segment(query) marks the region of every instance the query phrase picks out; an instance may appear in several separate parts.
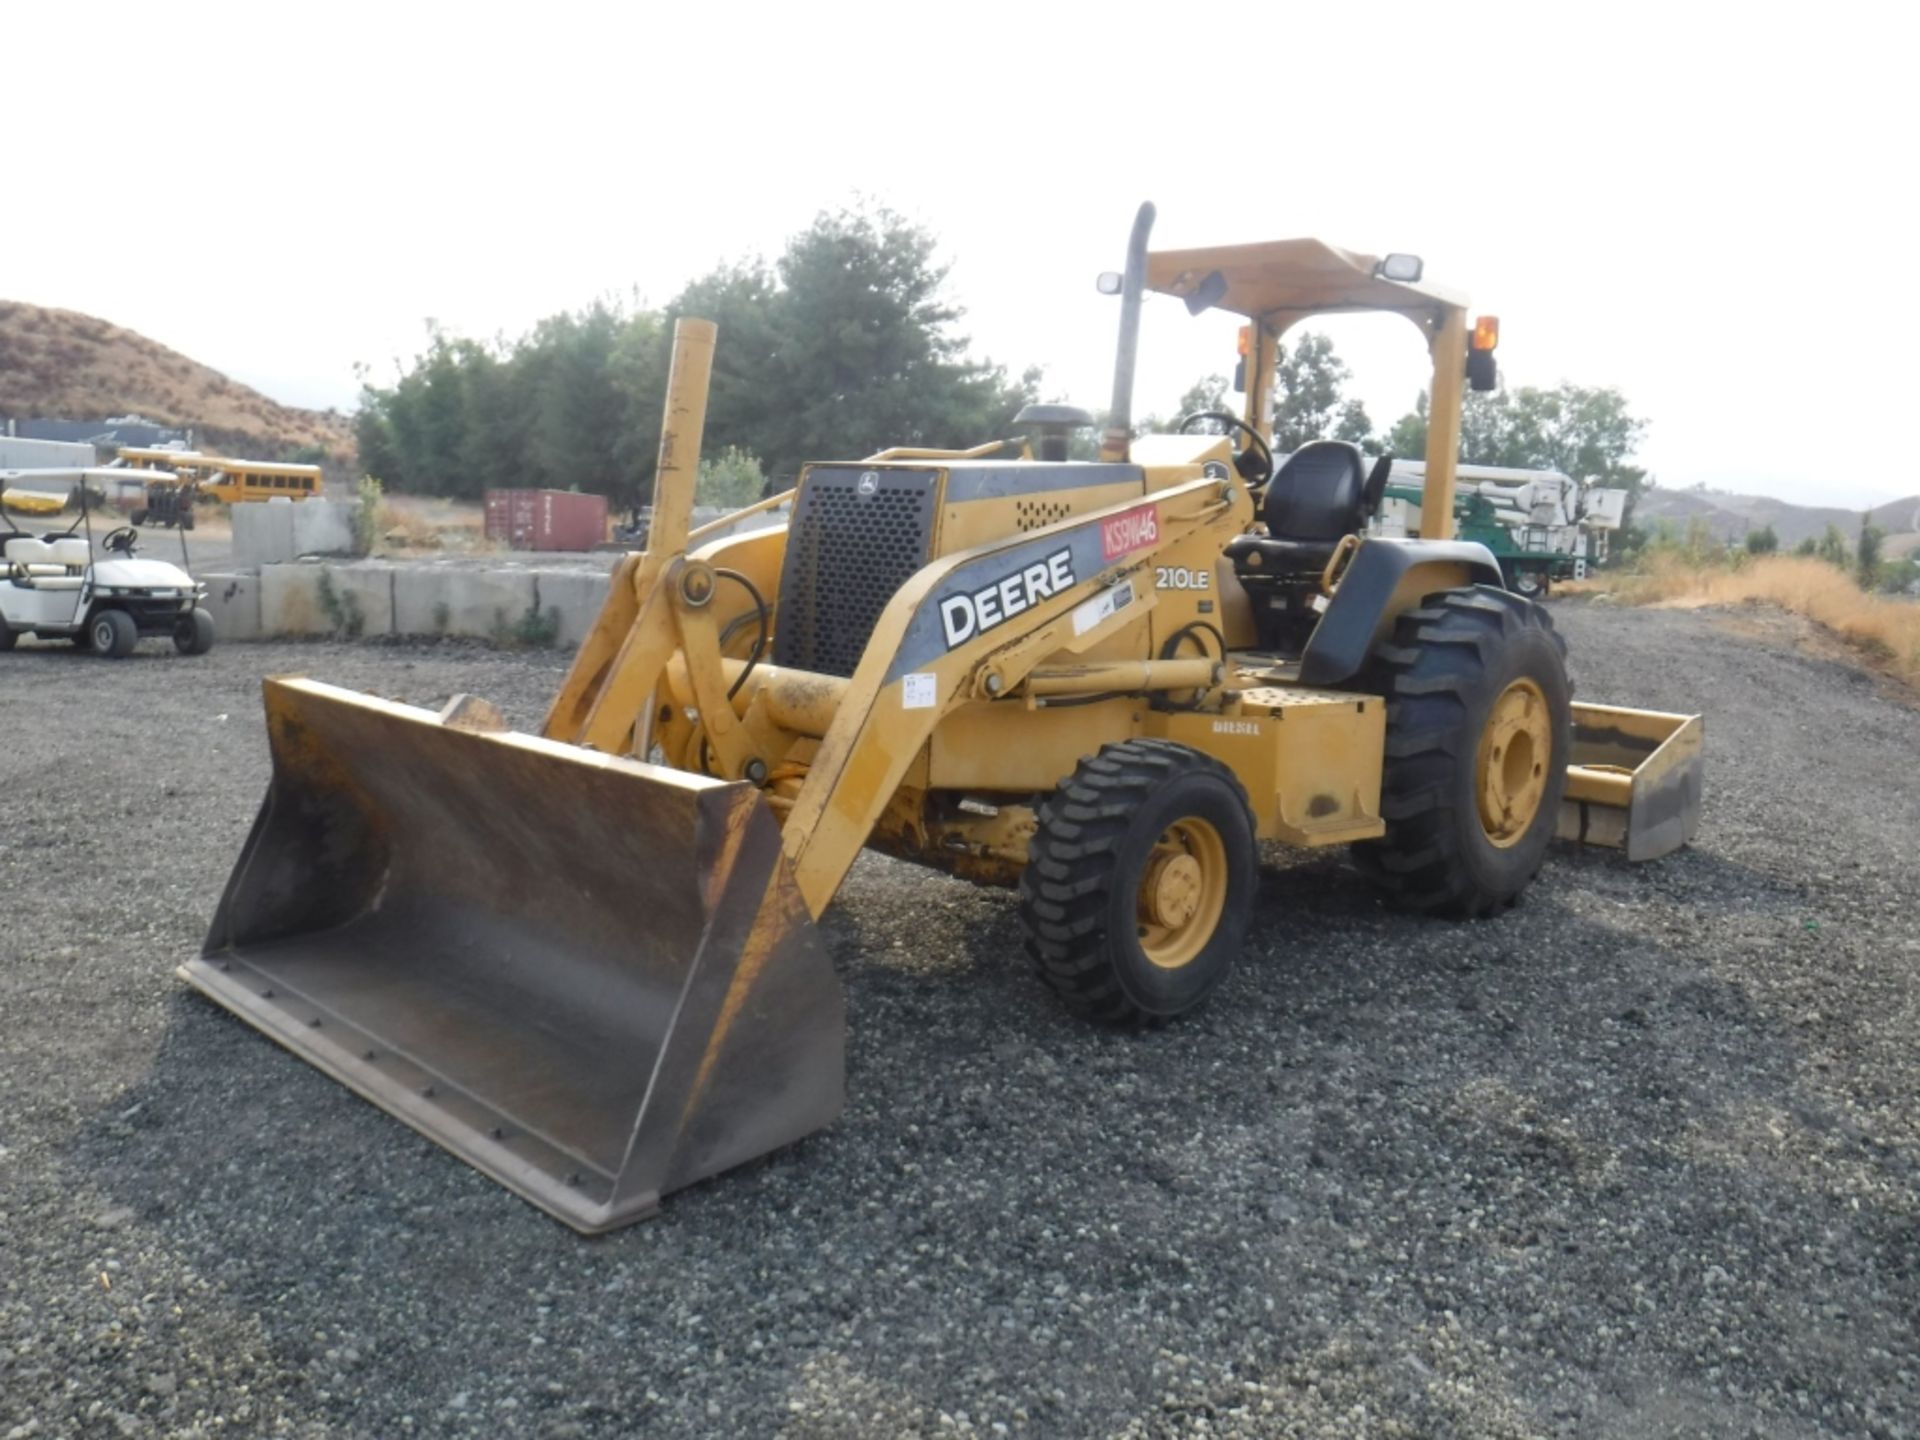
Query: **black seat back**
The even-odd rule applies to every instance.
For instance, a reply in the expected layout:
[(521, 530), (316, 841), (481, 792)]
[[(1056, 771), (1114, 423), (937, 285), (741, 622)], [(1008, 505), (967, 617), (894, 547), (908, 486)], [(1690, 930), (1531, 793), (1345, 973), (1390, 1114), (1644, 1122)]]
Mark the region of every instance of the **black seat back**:
[(1344, 441), (1319, 440), (1300, 447), (1286, 461), (1267, 487), (1261, 515), (1270, 535), (1278, 539), (1308, 541), (1335, 541), (1364, 527), (1367, 514), (1368, 467), (1359, 447)]
[(1382, 454), (1375, 462), (1364, 488), (1363, 517), (1369, 520), (1378, 513), (1393, 469), (1393, 458), (1391, 454)]

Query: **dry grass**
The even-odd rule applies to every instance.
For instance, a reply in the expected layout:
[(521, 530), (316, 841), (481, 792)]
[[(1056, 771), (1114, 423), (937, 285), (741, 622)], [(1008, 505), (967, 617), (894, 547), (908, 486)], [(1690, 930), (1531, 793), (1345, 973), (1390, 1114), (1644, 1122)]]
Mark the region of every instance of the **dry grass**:
[(484, 538), (484, 514), (480, 507), (469, 502), (403, 495), (386, 496), (379, 506), (376, 549), (382, 553), (439, 550), (467, 552), (491, 551), (505, 548)]
[(1641, 572), (1605, 576), (1567, 589), (1575, 593), (1606, 594), (1623, 603), (1678, 608), (1762, 602), (1773, 603), (1813, 620), (1907, 682), (1920, 684), (1920, 601), (1865, 593), (1848, 572), (1820, 559), (1792, 556), (1759, 557), (1731, 566), (1670, 553), (1651, 556)]

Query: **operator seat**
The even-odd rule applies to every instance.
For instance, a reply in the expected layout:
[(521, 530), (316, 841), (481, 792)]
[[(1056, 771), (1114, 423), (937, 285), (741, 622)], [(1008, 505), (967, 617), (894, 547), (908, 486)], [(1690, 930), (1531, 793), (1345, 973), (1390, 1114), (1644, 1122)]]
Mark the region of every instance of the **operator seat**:
[(1321, 440), (1308, 443), (1290, 455), (1266, 487), (1260, 517), (1267, 532), (1238, 535), (1224, 550), (1252, 601), (1262, 648), (1291, 653), (1303, 646), (1319, 616), (1311, 601), (1319, 592), (1319, 580), (1343, 537), (1363, 531), (1382, 499), (1392, 465), (1391, 456), (1382, 456), (1370, 467), (1359, 447), (1343, 441)]

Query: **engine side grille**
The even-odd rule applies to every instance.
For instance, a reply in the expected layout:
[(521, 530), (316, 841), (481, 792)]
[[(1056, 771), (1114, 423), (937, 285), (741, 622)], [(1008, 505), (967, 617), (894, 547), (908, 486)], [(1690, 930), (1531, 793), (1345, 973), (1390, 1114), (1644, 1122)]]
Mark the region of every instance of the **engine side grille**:
[(779, 593), (774, 645), (775, 664), (813, 672), (850, 678), (863, 654), (879, 617), (900, 586), (927, 563), (930, 554), (938, 471), (813, 467), (801, 485), (789, 531)]

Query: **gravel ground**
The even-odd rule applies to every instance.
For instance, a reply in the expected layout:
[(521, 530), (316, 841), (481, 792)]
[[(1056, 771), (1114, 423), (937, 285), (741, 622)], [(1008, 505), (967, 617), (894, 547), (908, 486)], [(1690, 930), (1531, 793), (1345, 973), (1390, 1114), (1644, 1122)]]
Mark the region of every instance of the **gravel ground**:
[(1557, 604), (1582, 695), (1710, 713), (1709, 810), (1696, 848), (1649, 868), (1603, 853), (1559, 853), (1516, 913), (1468, 927), (1389, 914), (1338, 857), (1271, 857), (1244, 965), (1207, 1011), (1155, 1034), (1100, 1034), (1065, 1017), (1023, 967), (1009, 898), (868, 856), (825, 924), (851, 1002), (850, 1108), (827, 1133), (671, 1200), (659, 1220), (584, 1242), (185, 990), (171, 968), (197, 945), (267, 778), (257, 678), (293, 670), (429, 704), (466, 688), (536, 718), (562, 662), (455, 647), (228, 646), (197, 662), (151, 647), (119, 666), (42, 647), (0, 657), (0, 1019), (0, 1436), (272, 1434), (380, 1437), (694, 1435), (1902, 1436), (1919, 1434), (1916, 1021), (1912, 838), (1920, 828), (1920, 715), (1846, 667), (1724, 616)]

